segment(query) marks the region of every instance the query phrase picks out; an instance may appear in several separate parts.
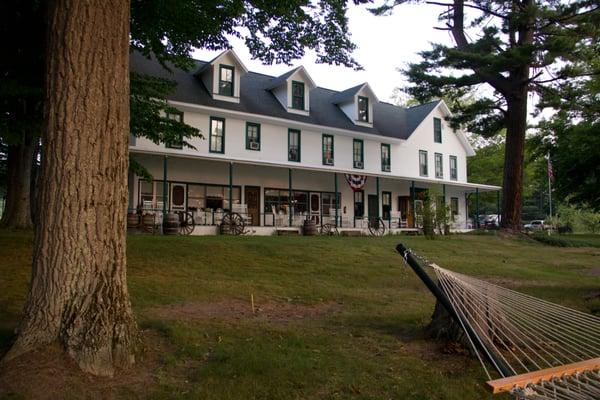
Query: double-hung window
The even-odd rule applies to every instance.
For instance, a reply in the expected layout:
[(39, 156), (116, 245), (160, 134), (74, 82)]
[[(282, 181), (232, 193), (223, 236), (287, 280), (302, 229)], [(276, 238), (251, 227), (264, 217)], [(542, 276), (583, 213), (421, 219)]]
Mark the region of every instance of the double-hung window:
[(459, 211), (458, 213), (459, 206), (459, 202), (457, 197), (451, 197), (450, 202), (450, 207), (452, 219), (453, 221), (457, 215), (458, 217)]
[(256, 151), (260, 150), (260, 128), (261, 128), (260, 124), (248, 122), (246, 124), (246, 149), (251, 150), (256, 150)]
[(234, 67), (226, 65), (219, 65), (219, 84), (218, 91), (219, 95), (230, 96), (234, 96)]
[(435, 118), (433, 119), (434, 123), (434, 142), (437, 143), (442, 143), (442, 128), (441, 119), (439, 118)]
[(301, 162), (301, 134), (299, 130), (289, 129), (288, 132), (288, 161)]
[(420, 176), (428, 176), (428, 156), (427, 151), (421, 150), (419, 152), (419, 172)]
[(391, 218), (391, 192), (384, 192), (386, 191), (382, 192), (382, 216), (384, 220), (390, 220)]
[(322, 157), (324, 165), (334, 165), (334, 138), (332, 135), (324, 134), (322, 136)]
[(364, 216), (364, 191), (360, 190), (355, 192), (354, 193), (354, 216), (355, 218)]
[(292, 81), (292, 108), (299, 110), (305, 110), (305, 87), (303, 82)]
[[(183, 139), (181, 135), (180, 136), (172, 141), (168, 141), (164, 144), (167, 148), (178, 149), (182, 149), (183, 147)], [(181, 112), (169, 112), (167, 113), (166, 114), (166, 118), (177, 122), (183, 122), (183, 113)]]
[(361, 122), (369, 122), (369, 101), (368, 97), (359, 96), (358, 99), (358, 120)]
[(362, 140), (358, 139), (354, 139), (353, 142), (353, 167), (359, 169), (363, 169), (364, 167), (364, 144)]
[(388, 144), (381, 144), (381, 165), (382, 171), (387, 172), (391, 171), (391, 162), (390, 145)]
[(225, 137), (225, 119), (216, 117), (210, 117), (210, 123), (209, 146), (209, 151), (212, 153), (224, 153)]
[(435, 177), (438, 178), (442, 179), (443, 177), (443, 155), (439, 153), (435, 153)]
[(457, 180), (458, 175), (457, 166), (457, 157), (455, 156), (450, 156), (449, 158), (450, 172), (450, 179), (453, 180)]

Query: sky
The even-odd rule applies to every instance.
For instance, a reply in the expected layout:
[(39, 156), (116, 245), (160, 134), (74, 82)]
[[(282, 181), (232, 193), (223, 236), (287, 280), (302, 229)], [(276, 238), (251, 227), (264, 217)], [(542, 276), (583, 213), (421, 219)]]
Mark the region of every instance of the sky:
[[(363, 67), (364, 71), (356, 71), (350, 68), (323, 64), (316, 64), (314, 55), (309, 53), (301, 59), (295, 61), (292, 66), (282, 65), (264, 65), (258, 60), (252, 60), (242, 40), (234, 38), (230, 40), (234, 50), (249, 70), (276, 76), (280, 75), (302, 64), (318, 86), (336, 90), (343, 90), (364, 82), (368, 82), (380, 101), (391, 101), (394, 87), (405, 86), (406, 81), (397, 69), (405, 66), (407, 62), (419, 61), (417, 52), (431, 48), (429, 42), (451, 43), (448, 32), (435, 30), (433, 26), (440, 26), (437, 17), (441, 10), (438, 6), (407, 4), (396, 8), (391, 16), (373, 16), (364, 5), (351, 5), (348, 10), (349, 28), (352, 40), (358, 47), (353, 54), (355, 58)], [(220, 53), (219, 51), (196, 50), (193, 54), (194, 59), (210, 60)]]

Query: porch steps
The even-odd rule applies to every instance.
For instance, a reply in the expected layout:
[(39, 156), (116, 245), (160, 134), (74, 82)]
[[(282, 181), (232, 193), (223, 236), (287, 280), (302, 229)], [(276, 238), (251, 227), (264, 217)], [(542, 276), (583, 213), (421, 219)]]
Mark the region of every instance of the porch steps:
[(298, 228), (276, 228), (276, 232), (278, 236), (299, 236), (300, 234), (300, 229)]

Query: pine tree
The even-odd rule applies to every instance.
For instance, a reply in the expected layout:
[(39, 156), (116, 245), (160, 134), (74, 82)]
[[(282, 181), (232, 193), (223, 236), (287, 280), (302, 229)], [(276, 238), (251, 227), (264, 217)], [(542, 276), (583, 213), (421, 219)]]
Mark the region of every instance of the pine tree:
[[(600, 7), (595, 0), (581, 0), (567, 3), (555, 0), (451, 0), (447, 2), (439, 0), (426, 0), (420, 2), (443, 7), (439, 19), (443, 26), (437, 28), (449, 32), (455, 45), (432, 44), (432, 49), (420, 52), (421, 62), (409, 64), (405, 72), (411, 85), (405, 90), (420, 101), (443, 97), (456, 99), (449, 105), (456, 113), (450, 121), (455, 128), (462, 127), (483, 135), (493, 136), (506, 127), (506, 149), (504, 162), (502, 226), (509, 230), (520, 230), (521, 222), (525, 136), (528, 125), (528, 100), (531, 93), (541, 93), (556, 83), (594, 74), (599, 72), (583, 61), (588, 57), (592, 43), (598, 39), (600, 23)], [(372, 10), (375, 14), (384, 14), (410, 0), (392, 0)], [(477, 91), (475, 101), (461, 101), (466, 96), (472, 96)]]

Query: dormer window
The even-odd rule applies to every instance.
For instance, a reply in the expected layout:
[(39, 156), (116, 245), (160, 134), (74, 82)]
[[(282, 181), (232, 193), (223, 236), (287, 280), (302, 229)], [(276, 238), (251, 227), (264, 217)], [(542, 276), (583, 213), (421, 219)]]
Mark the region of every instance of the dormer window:
[(378, 103), (378, 100), (367, 82), (337, 93), (331, 97), (331, 102), (337, 105), (353, 124), (368, 127), (373, 127), (374, 115), (374, 105)]
[(369, 101), (368, 97), (359, 96), (358, 99), (358, 120), (361, 122), (369, 122)]
[(304, 100), (305, 96), (305, 88), (303, 82), (293, 81), (292, 84), (292, 108), (299, 110), (304, 110), (305, 108)]
[(310, 77), (304, 67), (300, 66), (278, 77), (272, 79), (265, 88), (271, 92), (281, 105), (287, 112), (306, 116), (310, 115), (310, 91), (317, 86)]
[(234, 96), (234, 67), (227, 65), (219, 65), (219, 94), (225, 96)]
[(224, 101), (234, 103), (239, 103), (241, 94), (242, 78), (248, 73), (247, 69), (233, 50), (230, 49), (223, 52), (209, 62), (203, 64), (194, 74), (200, 78), (205, 87), (214, 100)]

